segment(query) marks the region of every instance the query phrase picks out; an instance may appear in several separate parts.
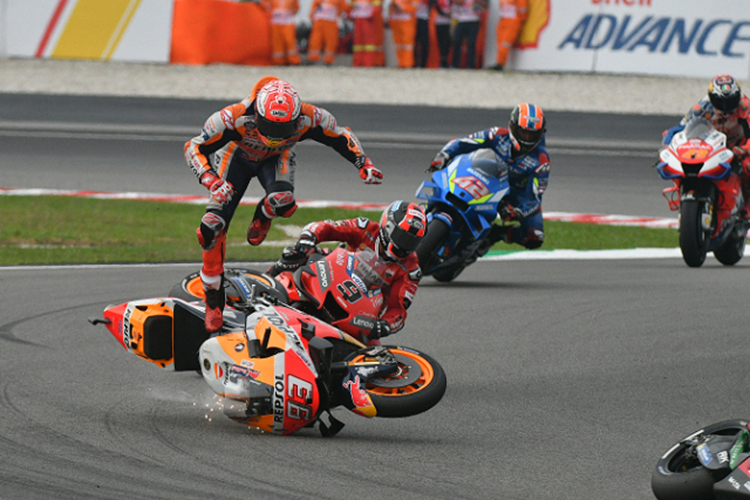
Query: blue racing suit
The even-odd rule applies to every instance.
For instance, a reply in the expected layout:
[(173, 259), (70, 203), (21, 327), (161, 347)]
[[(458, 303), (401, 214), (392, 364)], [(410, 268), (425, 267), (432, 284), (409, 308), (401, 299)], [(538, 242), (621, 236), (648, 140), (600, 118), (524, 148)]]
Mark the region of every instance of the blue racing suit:
[(508, 243), (517, 243), (529, 249), (541, 247), (544, 238), (542, 208), (542, 196), (547, 187), (550, 170), (550, 163), (543, 136), (540, 143), (528, 153), (515, 157), (512, 153), (513, 147), (508, 128), (495, 127), (448, 142), (440, 151), (448, 156), (447, 162), (456, 156), (483, 148), (488, 148), (494, 151), (498, 161), (508, 166), (510, 190), (506, 204), (501, 204), (499, 211), (500, 215), (514, 214), (516, 219), (520, 221), (520, 226), (511, 226), (506, 234), (501, 238)]

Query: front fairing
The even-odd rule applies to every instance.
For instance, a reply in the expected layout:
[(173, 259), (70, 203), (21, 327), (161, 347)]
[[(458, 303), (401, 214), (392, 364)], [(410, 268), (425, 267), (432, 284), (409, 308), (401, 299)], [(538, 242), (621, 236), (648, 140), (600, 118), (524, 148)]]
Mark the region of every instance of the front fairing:
[(437, 205), (450, 205), (464, 220), (474, 240), (478, 240), (486, 232), (497, 215), (498, 203), (509, 193), (508, 174), (507, 169), (500, 161), (493, 157), (494, 153), (490, 150), (481, 150), (477, 152), (456, 156), (446, 168), (433, 174), (431, 181), (424, 181), (417, 190), (416, 197), (427, 200), (427, 211)]
[(726, 135), (714, 129), (708, 121), (700, 119), (690, 121), (684, 130), (674, 135), (668, 147), (660, 151), (660, 161), (657, 165), (657, 170), (663, 179), (674, 179), (695, 177), (710, 180), (722, 180), (731, 174), (732, 151), (726, 148)]
[(371, 331), (384, 305), (383, 287), (387, 285), (387, 281), (390, 272), (389, 265), (372, 250), (368, 248), (349, 251), (343, 248), (338, 248), (323, 259), (318, 260), (298, 270), (295, 279), (303, 293), (328, 317), (324, 318), (333, 325), (350, 334), (361, 337)]
[(204, 379), (215, 393), (225, 398), (245, 403), (240, 414), (226, 414), (235, 420), (273, 433), (290, 434), (314, 421), (322, 410), (320, 390), (318, 384), (318, 369), (308, 349), (308, 341), (300, 334), (301, 322), (285, 317), (271, 305), (256, 305), (256, 311), (248, 316), (245, 332), (235, 332), (210, 339), (203, 343), (199, 351), (199, 361)]

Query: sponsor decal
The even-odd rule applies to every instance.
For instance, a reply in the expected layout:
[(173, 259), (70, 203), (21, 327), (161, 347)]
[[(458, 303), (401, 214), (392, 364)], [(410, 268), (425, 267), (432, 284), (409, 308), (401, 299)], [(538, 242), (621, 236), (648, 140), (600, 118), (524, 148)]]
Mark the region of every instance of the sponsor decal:
[(231, 111), (225, 108), (220, 112), (220, 116), (222, 121), (227, 129), (234, 130), (234, 120)]
[(736, 490), (739, 490), (741, 486), (739, 482), (733, 477), (729, 475), (728, 480), (729, 484)]
[(122, 337), (124, 343), (128, 349), (131, 349), (130, 344), (131, 335), (130, 334), (130, 317), (132, 313), (133, 309), (132, 307), (128, 307), (125, 311), (123, 318), (123, 322)]
[(322, 289), (327, 289), (330, 285), (329, 277), (328, 274), (328, 270), (325, 262), (321, 260), (316, 262), (316, 266), (318, 269), (318, 279), (320, 283)]
[(367, 218), (363, 217), (359, 217), (355, 220), (357, 221), (357, 226), (361, 229), (366, 229), (370, 221)]
[(521, 32), (515, 46), (522, 48), (537, 48), (541, 34), (549, 24), (550, 16), (550, 0), (528, 0), (527, 18), (523, 25)]
[(277, 424), (279, 424), (278, 429), (283, 430), (284, 412), (284, 402), (285, 386), (283, 374), (276, 374), (274, 383), (273, 412), (274, 430), (277, 430)]
[(372, 330), (374, 326), (374, 319), (361, 316), (358, 315), (353, 318), (351, 322), (352, 325), (358, 327), (368, 330)]
[(535, 174), (540, 175), (544, 174), (549, 173), (551, 168), (550, 163), (546, 162), (538, 166), (535, 170)]
[(637, 17), (629, 14), (617, 16), (613, 14), (585, 14), (558, 45), (557, 49), (592, 50), (607, 49), (613, 52), (643, 50), (651, 53), (694, 54), (705, 56), (723, 56), (733, 58), (745, 57), (738, 43), (748, 41), (747, 31), (750, 24), (748, 20), (712, 19), (697, 18), (689, 22), (683, 17), (674, 17), (669, 16), (657, 17), (650, 15)]
[(237, 343), (234, 348), (235, 352), (241, 352), (244, 348), (244, 344), (240, 343)]
[(707, 445), (703, 444), (698, 447), (698, 457), (700, 461), (704, 466), (708, 464), (712, 461), (712, 456), (709, 450)]
[(358, 374), (353, 380), (349, 379), (346, 383), (343, 384), (344, 388), (348, 390), (350, 394), (352, 402), (355, 407), (354, 412), (364, 416), (375, 416), (367, 414), (369, 410), (374, 412), (374, 407), (370, 398), (366, 391), (362, 388), (360, 376)]
[(724, 464), (729, 462), (729, 455), (727, 451), (722, 451), (718, 453), (717, 454), (717, 458), (720, 464)]

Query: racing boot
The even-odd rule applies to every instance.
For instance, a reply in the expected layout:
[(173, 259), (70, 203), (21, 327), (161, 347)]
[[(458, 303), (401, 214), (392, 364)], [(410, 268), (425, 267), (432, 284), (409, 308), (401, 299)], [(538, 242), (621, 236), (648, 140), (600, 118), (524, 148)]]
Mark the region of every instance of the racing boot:
[(466, 264), (467, 265), (473, 264), (477, 259), (487, 254), (494, 244), (499, 241), (503, 241), (507, 243), (511, 242), (510, 227), (500, 226), (493, 224), (488, 235), (480, 244), (473, 254), (467, 259)]
[(222, 280), (219, 289), (204, 288), (205, 294), (206, 313), (205, 316), (205, 328), (208, 333), (214, 333), (219, 331), (223, 324), (223, 311), (225, 304), (225, 293)]
[(247, 231), (247, 240), (250, 245), (257, 246), (263, 242), (269, 232), (271, 225), (271, 220), (261, 216), (253, 220)]

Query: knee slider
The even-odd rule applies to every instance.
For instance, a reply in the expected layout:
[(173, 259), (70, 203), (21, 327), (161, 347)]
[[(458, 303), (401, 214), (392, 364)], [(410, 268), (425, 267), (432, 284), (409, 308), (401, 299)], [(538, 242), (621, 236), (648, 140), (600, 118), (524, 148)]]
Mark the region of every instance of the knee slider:
[(291, 217), (297, 207), (297, 206), (293, 191), (289, 190), (290, 191), (282, 191), (271, 193), (265, 198), (264, 208), (276, 216), (287, 217)]
[(213, 248), (218, 237), (226, 227), (226, 224), (223, 218), (217, 214), (210, 212), (208, 212), (202, 217), (200, 226), (198, 230), (198, 237), (200, 245), (206, 250), (209, 250)]
[(536, 249), (541, 247), (543, 243), (544, 237), (543, 231), (536, 229), (531, 229), (528, 233), (524, 239), (523, 246), (528, 249)]

